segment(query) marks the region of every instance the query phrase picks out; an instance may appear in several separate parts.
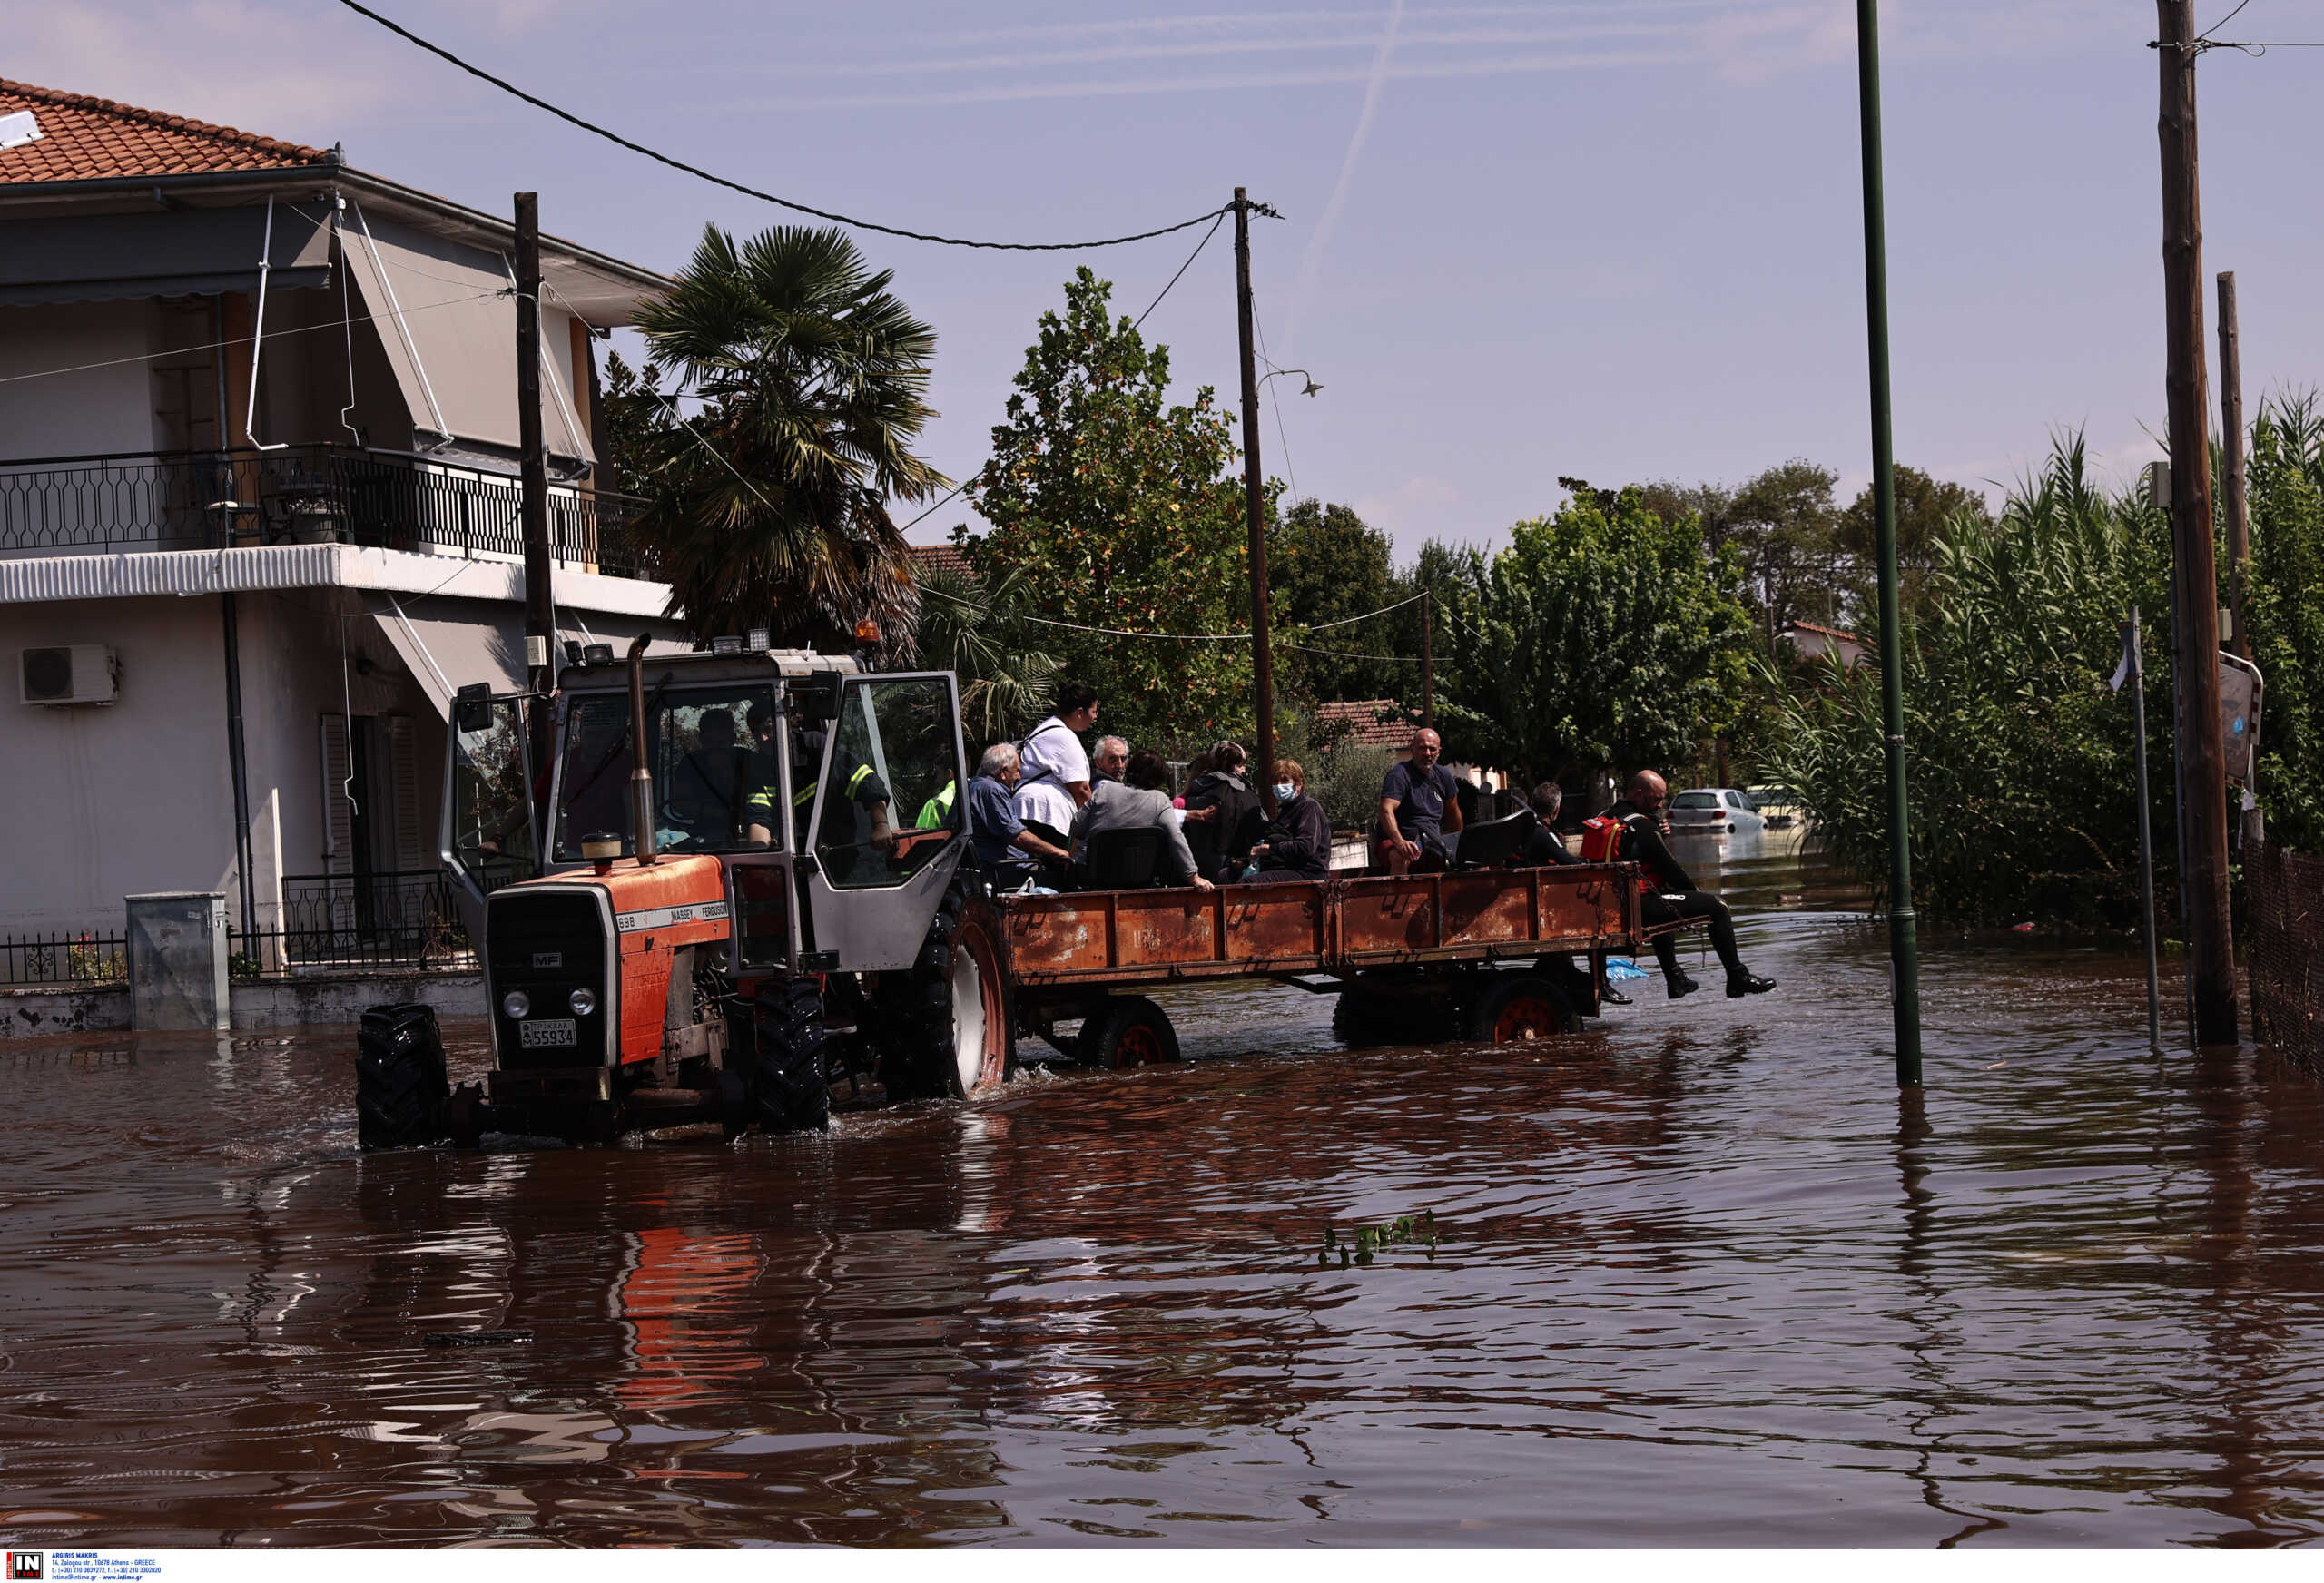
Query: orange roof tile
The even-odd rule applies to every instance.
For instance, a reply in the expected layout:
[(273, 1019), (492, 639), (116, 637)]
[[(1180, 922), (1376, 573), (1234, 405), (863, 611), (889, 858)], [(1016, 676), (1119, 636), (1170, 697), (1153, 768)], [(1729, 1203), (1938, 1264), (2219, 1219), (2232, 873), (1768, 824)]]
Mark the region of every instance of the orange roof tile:
[(324, 151), (97, 98), (0, 79), (0, 115), (31, 110), (42, 134), (35, 140), (0, 151), (0, 185), (127, 177), (158, 177), (322, 164), (329, 157)]
[(973, 569), (964, 551), (957, 546), (950, 544), (911, 546), (917, 573), (924, 576), (932, 573), (951, 573), (962, 577), (974, 578)]
[(1391, 699), (1321, 703), (1315, 708), (1315, 734), (1326, 737), (1344, 731), (1346, 739), (1362, 745), (1400, 749), (1409, 745), (1419, 719), (1417, 713)]

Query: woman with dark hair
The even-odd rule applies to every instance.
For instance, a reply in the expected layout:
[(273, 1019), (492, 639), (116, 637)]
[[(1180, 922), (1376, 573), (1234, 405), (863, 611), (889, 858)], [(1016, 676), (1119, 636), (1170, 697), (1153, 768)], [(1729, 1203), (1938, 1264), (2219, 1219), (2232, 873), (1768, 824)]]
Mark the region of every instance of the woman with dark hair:
[(1246, 775), (1247, 753), (1237, 742), (1223, 739), (1206, 752), (1207, 762), (1198, 773), (1191, 768), (1186, 803), (1187, 837), (1201, 873), (1216, 881), (1240, 872), (1245, 850), (1235, 845), (1246, 820), (1259, 805), (1259, 797)]
[(1121, 782), (1104, 782), (1095, 788), (1087, 805), (1073, 819), (1072, 832), (1078, 853), (1093, 837), (1111, 830), (1154, 826), (1164, 831), (1162, 866), (1179, 883), (1189, 883), (1201, 890), (1213, 889), (1212, 882), (1199, 872), (1182, 830), (1168, 789), (1170, 777), (1167, 762), (1156, 752), (1143, 750), (1129, 755)]

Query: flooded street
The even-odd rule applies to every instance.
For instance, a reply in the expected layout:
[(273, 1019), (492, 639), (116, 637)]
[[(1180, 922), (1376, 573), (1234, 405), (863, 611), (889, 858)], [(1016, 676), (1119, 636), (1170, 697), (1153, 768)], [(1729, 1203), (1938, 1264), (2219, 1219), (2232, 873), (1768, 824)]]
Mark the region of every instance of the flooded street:
[[(2287, 1544), (2324, 1535), (2324, 1108), (2315, 1086), (2265, 1057), (2149, 1052), (2137, 950), (1925, 942), (1926, 1098), (1900, 1100), (1890, 1076), (1884, 931), (1834, 911), (1830, 890), (1774, 842), (1722, 876), (1747, 917), (1743, 950), (1776, 994), (1669, 1003), (1650, 978), (1591, 1035), (1528, 1047), (1338, 1050), (1326, 998), (1276, 988), (1194, 990), (1169, 1000), (1189, 1058), (1175, 1067), (1031, 1077), (977, 1103), (846, 1117), (825, 1138), (359, 1156), (353, 1131), (350, 1035), (0, 1045), (13, 1153), (0, 1186), (0, 1537), (25, 1545), (615, 1543), (1749, 1546)], [(1367, 1263), (1339, 1262), (1355, 1227), (1416, 1220)], [(455, 1067), (481, 1058), (463, 1028)]]

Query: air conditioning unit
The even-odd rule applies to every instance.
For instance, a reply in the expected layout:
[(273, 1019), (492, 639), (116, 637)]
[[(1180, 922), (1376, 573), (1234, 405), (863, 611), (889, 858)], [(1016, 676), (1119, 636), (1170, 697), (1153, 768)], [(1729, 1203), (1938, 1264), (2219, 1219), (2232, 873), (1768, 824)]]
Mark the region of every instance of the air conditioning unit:
[(24, 649), (19, 654), (20, 700), (29, 705), (112, 704), (118, 697), (118, 662), (113, 649), (102, 644), (76, 644)]

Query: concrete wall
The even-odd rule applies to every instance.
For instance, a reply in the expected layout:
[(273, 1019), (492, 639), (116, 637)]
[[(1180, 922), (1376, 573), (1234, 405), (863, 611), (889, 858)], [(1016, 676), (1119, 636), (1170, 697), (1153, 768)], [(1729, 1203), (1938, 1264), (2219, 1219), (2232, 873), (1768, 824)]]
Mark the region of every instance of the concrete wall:
[[(112, 706), (28, 707), (15, 702), (12, 684), (0, 696), (0, 934), (63, 930), (119, 933), (123, 895), (179, 889), (223, 891), (241, 928), (220, 602), (216, 595), (10, 605), (0, 658), (12, 683), (17, 648), (54, 644), (105, 644), (119, 654), (121, 700)], [(325, 872), (326, 825), (320, 717), (327, 713), (411, 717), (424, 855), (432, 854), (442, 770), (441, 719), (371, 620), (348, 595), (319, 590), (238, 595), (246, 751), (261, 926), (270, 926), (281, 875)]]
[[(481, 1020), (486, 1010), (480, 973), (370, 976), (302, 976), (295, 978), (235, 982), (231, 988), (233, 1029), (238, 1032), (282, 1027), (340, 1028), (351, 1030), (368, 1006), (417, 1000), (436, 1008), (440, 1021)], [(0, 988), (0, 1039), (46, 1037), (127, 1029), (130, 1021), (127, 987), (112, 987)]]

